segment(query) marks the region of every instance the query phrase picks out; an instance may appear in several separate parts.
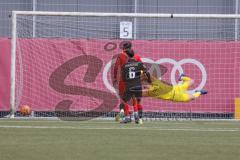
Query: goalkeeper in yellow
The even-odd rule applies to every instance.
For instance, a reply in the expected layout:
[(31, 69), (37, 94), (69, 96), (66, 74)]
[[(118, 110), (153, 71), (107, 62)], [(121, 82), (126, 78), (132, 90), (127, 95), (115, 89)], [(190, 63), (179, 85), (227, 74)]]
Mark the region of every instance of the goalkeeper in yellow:
[(141, 89), (137, 87), (131, 89), (134, 91), (138, 91), (142, 92), (142, 96), (145, 97), (152, 97), (164, 100), (167, 100), (177, 102), (188, 102), (197, 98), (201, 96), (199, 95), (207, 94), (207, 91), (205, 90), (198, 90), (191, 94), (186, 92), (193, 83), (193, 80), (183, 74), (179, 77), (179, 81), (181, 81), (176, 85), (172, 85), (167, 83), (152, 76), (147, 72), (146, 71), (143, 75), (142, 73), (142, 80), (148, 82), (148, 85), (144, 85), (140, 88), (143, 88)]

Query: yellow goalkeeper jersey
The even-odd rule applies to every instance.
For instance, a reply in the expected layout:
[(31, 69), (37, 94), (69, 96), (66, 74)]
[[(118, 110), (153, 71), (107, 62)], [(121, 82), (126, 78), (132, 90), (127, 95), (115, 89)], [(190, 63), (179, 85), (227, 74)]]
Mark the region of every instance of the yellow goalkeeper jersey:
[(173, 86), (163, 81), (159, 80), (154, 80), (156, 81), (153, 81), (148, 91), (148, 96), (158, 98), (158, 99), (169, 100), (179, 102), (185, 102), (189, 101), (189, 96), (186, 91), (188, 89), (189, 85), (189, 83), (187, 82), (182, 83), (175, 86)]

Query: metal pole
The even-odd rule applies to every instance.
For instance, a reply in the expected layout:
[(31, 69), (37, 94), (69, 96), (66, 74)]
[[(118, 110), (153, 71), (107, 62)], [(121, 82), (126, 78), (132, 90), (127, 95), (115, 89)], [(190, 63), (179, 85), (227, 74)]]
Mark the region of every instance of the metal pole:
[[(32, 23), (33, 27), (33, 39), (36, 35), (36, 16), (33, 16), (33, 25)], [(33, 5), (32, 3), (33, 7), (32, 5), (33, 11), (36, 11), (36, 8), (37, 0), (33, 0)]]
[[(137, 24), (137, 20), (135, 16), (134, 19), (134, 39), (136, 39), (136, 33), (137, 31), (136, 32), (137, 26), (136, 27)], [(135, 0), (134, 3), (134, 13), (136, 14), (137, 13), (138, 1), (139, 0)]]
[[(236, 17), (235, 22), (235, 41), (239, 40), (238, 39), (238, 20)], [(239, 0), (236, 0), (235, 3), (236, 3), (235, 8), (235, 14), (237, 15), (238, 14), (238, 10)]]
[(16, 57), (16, 25), (17, 27), (16, 20), (16, 13), (12, 12), (12, 31), (11, 48), (11, 62), (10, 81), (11, 85), (10, 83), (10, 118), (14, 118), (15, 108), (15, 73)]

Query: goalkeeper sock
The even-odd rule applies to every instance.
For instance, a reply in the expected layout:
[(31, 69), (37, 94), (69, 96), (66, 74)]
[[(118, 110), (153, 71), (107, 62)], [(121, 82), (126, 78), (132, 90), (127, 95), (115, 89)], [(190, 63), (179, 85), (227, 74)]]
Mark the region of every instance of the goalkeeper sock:
[(186, 76), (182, 76), (181, 79), (183, 82), (190, 81), (192, 79)]
[(201, 92), (196, 92), (192, 95), (196, 98), (199, 97), (201, 94)]
[(199, 93), (201, 95), (207, 94), (209, 92), (205, 90), (196, 90), (195, 93)]

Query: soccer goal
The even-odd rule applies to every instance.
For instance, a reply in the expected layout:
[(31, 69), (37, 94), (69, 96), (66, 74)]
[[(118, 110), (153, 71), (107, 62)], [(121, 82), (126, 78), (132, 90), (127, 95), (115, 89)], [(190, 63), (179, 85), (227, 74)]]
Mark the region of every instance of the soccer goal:
[[(142, 98), (141, 102), (144, 110), (144, 118), (153, 120), (166, 119), (234, 119), (235, 112), (234, 105), (234, 97), (239, 97), (240, 89), (240, 60), (239, 25), (238, 21), (240, 15), (196, 14), (159, 14), (125, 13), (55, 12), (24, 11), (12, 11), (11, 66), (11, 92), (10, 107), (12, 116), (20, 116), (19, 107), (23, 105), (29, 105), (32, 111), (31, 117), (69, 117), (80, 118), (113, 117), (118, 113), (119, 97), (116, 90), (112, 85), (112, 70), (116, 57), (121, 51), (121, 46), (124, 41), (132, 41), (134, 52), (141, 56), (142, 61), (146, 63), (151, 74), (157, 76), (173, 85), (177, 85), (179, 76), (182, 72), (192, 78), (195, 82), (187, 92), (192, 93), (196, 90), (206, 89), (209, 93), (194, 101), (186, 103), (177, 103), (151, 98)], [(166, 72), (162, 72), (161, 66), (166, 67)]]

